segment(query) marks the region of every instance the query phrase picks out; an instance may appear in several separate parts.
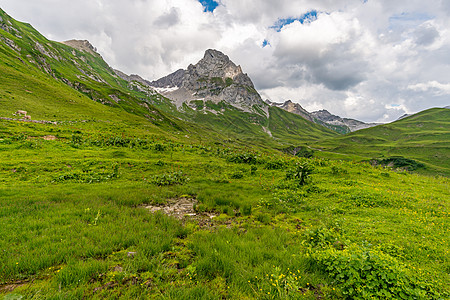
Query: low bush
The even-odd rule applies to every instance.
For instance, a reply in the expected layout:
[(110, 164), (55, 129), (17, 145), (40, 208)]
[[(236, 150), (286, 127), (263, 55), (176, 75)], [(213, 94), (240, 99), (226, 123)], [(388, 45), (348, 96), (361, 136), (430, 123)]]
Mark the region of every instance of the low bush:
[(313, 254), (313, 258), (322, 270), (326, 272), (334, 279), (341, 289), (347, 299), (434, 299), (440, 297), (428, 285), (413, 276), (408, 268), (393, 257), (380, 251), (354, 245), (344, 250), (338, 250), (331, 248)]
[(151, 178), (150, 182), (157, 185), (158, 186), (166, 186), (178, 184), (182, 184), (186, 183), (189, 179), (183, 172), (179, 171), (175, 172), (169, 173), (168, 174), (156, 175)]
[(313, 171), (314, 169), (312, 166), (305, 162), (303, 163), (297, 163), (296, 167), (293, 169), (287, 171), (286, 174), (286, 179), (291, 179), (295, 180), (298, 184), (298, 185), (302, 185), (306, 184), (309, 177)]

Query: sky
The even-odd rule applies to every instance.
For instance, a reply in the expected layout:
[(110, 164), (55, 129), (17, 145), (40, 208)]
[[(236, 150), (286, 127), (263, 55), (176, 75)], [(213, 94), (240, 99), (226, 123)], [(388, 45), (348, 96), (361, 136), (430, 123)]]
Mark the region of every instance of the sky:
[(226, 54), (248, 74), (263, 98), (275, 102), (294, 101), (309, 111), (325, 109), (338, 116), (353, 118), (367, 122), (391, 122), (406, 113), (414, 113), (430, 108), (450, 105), (450, 0), (215, 0), (0, 0), (0, 7), (17, 20), (29, 23), (51, 40), (60, 41), (75, 39), (89, 40), (111, 66), (128, 74), (138, 74), (149, 80), (154, 80), (201, 60), (206, 49), (217, 49)]

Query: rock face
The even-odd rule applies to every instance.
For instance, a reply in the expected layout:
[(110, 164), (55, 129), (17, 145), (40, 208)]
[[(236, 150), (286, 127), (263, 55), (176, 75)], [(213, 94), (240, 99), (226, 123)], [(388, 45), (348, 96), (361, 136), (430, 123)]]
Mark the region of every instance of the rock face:
[(142, 83), (144, 85), (150, 85), (150, 82), (144, 79), (140, 76), (135, 74), (128, 75), (119, 70), (115, 69), (113, 69), (116, 75), (125, 80), (130, 82), (135, 81)]
[(97, 50), (89, 41), (85, 40), (71, 40), (63, 42), (63, 44), (70, 46), (81, 51), (87, 52), (91, 54), (97, 54)]
[(297, 103), (294, 103), (290, 100), (285, 101), (287, 102), (281, 103), (269, 103), (273, 106), (276, 106), (281, 108), (289, 112), (299, 115), (305, 119), (314, 122), (314, 119), (309, 112), (304, 109), (301, 105)]
[(182, 81), (185, 74), (185, 70), (181, 69), (179, 69), (173, 73), (159, 79), (160, 80), (150, 82), (149, 85), (159, 88), (160, 88), (181, 87)]
[(397, 119), (398, 120), (399, 120), (403, 119), (412, 115), (413, 114), (404, 114)]
[(252, 105), (259, 105), (262, 107), (267, 107), (256, 90), (251, 80), (247, 75), (243, 73), (241, 67), (236, 65), (230, 60), (228, 56), (217, 50), (210, 49), (205, 52), (204, 56), (197, 64), (188, 66), (187, 70), (179, 70), (158, 80), (151, 82), (150, 85), (170, 99), (174, 101), (179, 105), (184, 102), (189, 102), (195, 100), (212, 101), (216, 103), (223, 101), (240, 109), (247, 110), (252, 110)]
[(348, 127), (351, 132), (356, 131), (362, 129), (369, 128), (380, 124), (375, 123), (365, 123), (354, 119), (344, 118), (338, 117), (340, 116), (333, 115), (326, 110), (319, 110), (321, 111), (312, 112), (311, 114), (314, 118), (319, 120), (325, 123), (336, 126), (341, 126)]

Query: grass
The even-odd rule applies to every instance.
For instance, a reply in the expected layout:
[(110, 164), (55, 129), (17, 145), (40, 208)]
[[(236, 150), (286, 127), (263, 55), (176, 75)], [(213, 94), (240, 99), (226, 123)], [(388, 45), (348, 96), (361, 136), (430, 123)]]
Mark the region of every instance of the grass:
[[(448, 179), (444, 177), (428, 177), (390, 170), (365, 164), (314, 158), (309, 159), (252, 150), (231, 149), (215, 144), (191, 144), (136, 137), (147, 142), (141, 144), (92, 142), (102, 140), (102, 135), (90, 128), (78, 128), (78, 134), (91, 139), (71, 139), (71, 125), (58, 125), (62, 138), (51, 141), (38, 138), (28, 139), (27, 133), (46, 135), (56, 130), (54, 125), (32, 124), (22, 127), (11, 121), (2, 121), (3, 135), (0, 144), (0, 196), (1, 248), (0, 289), (2, 294), (50, 298), (156, 298), (169, 299), (186, 298), (275, 299), (355, 297), (355, 291), (363, 291), (367, 297), (384, 298), (383, 276), (402, 279), (388, 290), (394, 295), (415, 295), (419, 298), (445, 298), (448, 294), (448, 209)], [(152, 214), (143, 207), (149, 204), (163, 205), (166, 201), (184, 197), (197, 199), (197, 216), (181, 221), (161, 213)], [(314, 170), (303, 185), (299, 185), (296, 178), (290, 176), (300, 162)], [(384, 272), (376, 271), (380, 278), (371, 279), (372, 289), (364, 286), (369, 280), (364, 270), (382, 268), (384, 263), (390, 266)], [(168, 180), (160, 185), (154, 178), (181, 172), (189, 180)], [(24, 131), (22, 137), (17, 137), (19, 127)], [(354, 277), (353, 264), (360, 275)], [(352, 284), (340, 278), (352, 278)]]
[(446, 109), (434, 108), (422, 112), (415, 115), (389, 124), (381, 125), (351, 133), (344, 136), (319, 141), (310, 146), (323, 151), (315, 153), (322, 157), (335, 158), (351, 160), (355, 159), (362, 160), (378, 159), (381, 160), (399, 156), (414, 160), (425, 165), (423, 168), (418, 168), (416, 171), (423, 174), (439, 174), (444, 176), (448, 176), (450, 171), (449, 142), (450, 138), (449, 121), (450, 110)]

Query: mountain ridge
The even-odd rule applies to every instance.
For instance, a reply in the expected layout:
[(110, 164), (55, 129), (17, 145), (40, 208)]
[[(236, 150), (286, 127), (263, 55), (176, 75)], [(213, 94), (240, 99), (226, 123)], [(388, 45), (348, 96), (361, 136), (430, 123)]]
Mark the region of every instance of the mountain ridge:
[(195, 64), (191, 64), (185, 69), (180, 69), (172, 73), (157, 80), (150, 82), (150, 86), (162, 94), (176, 103), (178, 108), (184, 103), (188, 104), (192, 101), (212, 101), (214, 104), (223, 101), (235, 107), (244, 111), (250, 111), (261, 114), (261, 110), (253, 109), (253, 105), (257, 105), (264, 110), (267, 117), (267, 106), (255, 88), (253, 83), (247, 74), (243, 73), (241, 66), (237, 65), (230, 60), (228, 56), (217, 50), (209, 49), (206, 50), (202, 59)]

